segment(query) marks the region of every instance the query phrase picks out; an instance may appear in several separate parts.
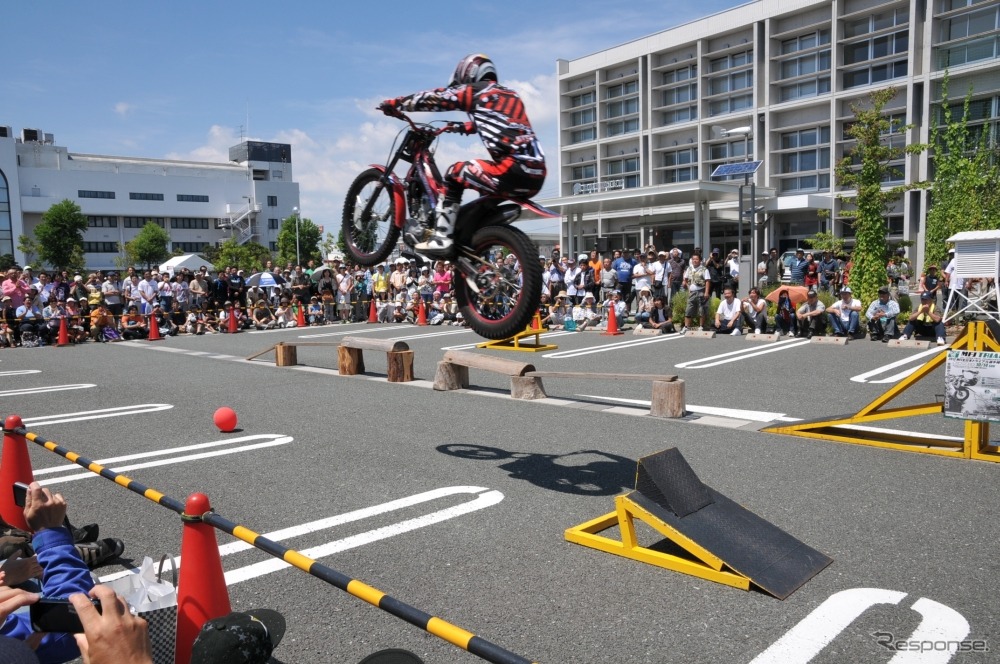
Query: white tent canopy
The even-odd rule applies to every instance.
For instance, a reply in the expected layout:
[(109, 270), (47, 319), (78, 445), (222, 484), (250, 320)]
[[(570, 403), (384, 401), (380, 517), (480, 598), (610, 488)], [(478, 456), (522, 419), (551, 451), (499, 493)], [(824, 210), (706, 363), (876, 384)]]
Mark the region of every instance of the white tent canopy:
[(212, 265), (210, 261), (202, 256), (197, 254), (187, 254), (180, 256), (176, 256), (167, 261), (159, 266), (159, 272), (167, 272), (172, 275), (177, 272), (185, 268), (193, 272), (197, 271), (202, 266), (208, 266), (210, 270)]

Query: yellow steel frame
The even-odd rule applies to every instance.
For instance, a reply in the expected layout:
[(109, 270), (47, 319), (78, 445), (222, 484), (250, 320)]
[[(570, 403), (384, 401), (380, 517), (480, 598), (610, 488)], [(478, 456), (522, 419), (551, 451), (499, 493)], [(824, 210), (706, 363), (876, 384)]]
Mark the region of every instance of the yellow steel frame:
[(947, 348), (855, 414), (827, 419), (766, 427), (762, 431), (767, 432), (880, 447), (899, 450), (959, 458), (1000, 461), (1000, 453), (995, 445), (989, 445), (989, 423), (967, 420), (962, 442), (950, 440), (930, 434), (864, 430), (848, 428), (843, 425), (860, 425), (876, 421), (943, 413), (943, 403), (932, 403), (890, 408), (883, 407), (946, 361), (946, 350), (1000, 351), (1000, 343), (991, 335), (985, 322), (969, 323), (964, 333)]
[[(542, 344), (539, 337), (543, 332), (540, 314), (536, 313), (532, 324), (523, 331), (507, 339), (497, 340), (477, 344), (477, 348), (487, 348), (501, 350), (509, 350), (527, 352), (554, 350), (559, 346), (552, 344)], [(522, 339), (534, 336), (535, 342), (522, 342)]]
[[(615, 511), (566, 530), (564, 536), (567, 541), (616, 555), (742, 589), (749, 590), (750, 578), (724, 568), (724, 562), (684, 535), (631, 500), (625, 495), (615, 497)], [(634, 523), (636, 518), (650, 526), (660, 534), (693, 556), (694, 560), (646, 548), (638, 544)], [(621, 541), (602, 536), (597, 534), (615, 526), (619, 527)]]

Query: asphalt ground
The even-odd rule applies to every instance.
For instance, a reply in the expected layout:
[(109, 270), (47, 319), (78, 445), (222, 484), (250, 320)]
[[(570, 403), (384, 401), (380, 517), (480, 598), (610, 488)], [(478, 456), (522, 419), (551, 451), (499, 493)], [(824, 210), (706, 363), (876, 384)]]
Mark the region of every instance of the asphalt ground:
[[(143, 342), (0, 351), (1, 410), (24, 417), (29, 430), (94, 459), (148, 455), (107, 465), (180, 501), (195, 490), (207, 493), (218, 514), (264, 534), (399, 501), (391, 506), (303, 529), (282, 542), (346, 574), (529, 659), (541, 662), (830, 662), (949, 661), (998, 662), (995, 504), (1000, 465), (757, 432), (776, 418), (813, 418), (855, 412), (894, 384), (879, 381), (920, 365), (929, 356), (862, 340), (840, 346), (752, 343), (743, 338), (606, 337), (594, 332), (544, 335), (559, 349), (535, 353), (475, 350), (533, 363), (540, 370), (676, 374), (685, 380), (689, 416), (675, 422), (646, 416), (651, 389), (646, 381), (546, 379), (547, 400), (524, 402), (509, 399), (507, 378), (471, 369), (471, 389), (445, 393), (428, 388), (444, 350), (482, 341), (462, 328), (360, 324)], [(615, 509), (612, 497), (632, 487), (636, 458), (677, 446), (704, 482), (835, 560), (783, 602), (755, 589), (748, 592), (568, 543), (563, 531)], [(289, 626), (275, 662), (355, 662), (381, 648), (408, 648), (431, 664), (481, 660), (296, 569), (265, 570), (262, 551), (227, 552), (223, 559), (234, 610), (269, 607), (284, 613)], [(83, 472), (41, 472), (67, 463), (32, 445), (30, 454), (37, 477), (67, 496), (74, 522), (99, 521), (103, 534), (125, 539), (127, 559), (100, 569), (103, 576), (180, 549), (181, 523), (175, 514), (96, 476), (71, 480)], [(269, 353), (250, 363), (242, 359), (281, 341), (337, 342), (345, 334), (406, 339), (415, 353), (415, 384), (387, 384), (383, 357), (366, 350), (366, 377), (338, 377), (335, 346), (298, 348), (300, 368), (276, 368)], [(885, 424), (902, 429), (961, 437), (961, 422), (929, 415)], [(160, 403), (163, 410), (51, 424), (40, 417)], [(945, 390), (940, 368), (892, 403), (930, 403)], [(239, 414), (239, 430), (225, 435), (212, 426), (212, 413), (225, 404)], [(895, 652), (878, 641), (919, 639), (925, 652)], [(639, 542), (651, 546), (661, 538), (640, 523)], [(184, 451), (175, 448), (216, 442), (217, 446)], [(95, 386), (52, 391), (53, 387), (82, 384)], [(10, 394), (28, 388), (48, 390), (32, 394)]]

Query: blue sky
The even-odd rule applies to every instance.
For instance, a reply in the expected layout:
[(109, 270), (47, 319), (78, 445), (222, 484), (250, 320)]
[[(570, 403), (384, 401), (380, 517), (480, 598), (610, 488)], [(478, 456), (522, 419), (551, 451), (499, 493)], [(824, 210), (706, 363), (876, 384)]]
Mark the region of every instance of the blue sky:
[[(71, 152), (226, 162), (229, 148), (245, 136), (257, 140), (292, 143), (294, 177), (300, 184), (303, 215), (328, 226), (339, 220), (343, 196), (353, 177), (370, 163), (384, 161), (400, 123), (374, 111), (381, 99), (445, 84), (457, 60), (469, 52), (486, 52), (496, 63), (502, 80), (525, 96), (529, 115), (553, 164), (556, 157), (556, 60), (576, 58), (741, 4), (746, 0), (632, 0), (627, 3), (586, 0), (556, 2), (511, 0), (461, 3), (384, 0), (380, 2), (190, 2), (14, 2), (4, 7), (4, 35), (0, 43), (4, 72), (0, 79), (0, 125), (43, 129)], [(439, 149), (439, 164), (485, 154), (476, 138), (451, 138)], [(554, 192), (554, 175), (542, 195)]]

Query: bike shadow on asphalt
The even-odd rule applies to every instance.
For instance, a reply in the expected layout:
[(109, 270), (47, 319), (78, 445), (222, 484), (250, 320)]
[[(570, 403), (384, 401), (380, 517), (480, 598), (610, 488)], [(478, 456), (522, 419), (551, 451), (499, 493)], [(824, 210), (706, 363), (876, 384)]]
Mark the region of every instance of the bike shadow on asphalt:
[(506, 471), (512, 478), (527, 481), (541, 488), (568, 494), (600, 496), (616, 495), (634, 486), (637, 461), (598, 450), (581, 450), (564, 454), (547, 454), (509, 451), (500, 448), (466, 444), (444, 444), (436, 448), (439, 452), (463, 459), (485, 461), (506, 461), (497, 467)]

